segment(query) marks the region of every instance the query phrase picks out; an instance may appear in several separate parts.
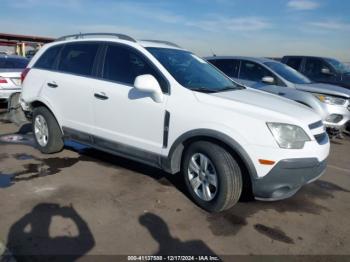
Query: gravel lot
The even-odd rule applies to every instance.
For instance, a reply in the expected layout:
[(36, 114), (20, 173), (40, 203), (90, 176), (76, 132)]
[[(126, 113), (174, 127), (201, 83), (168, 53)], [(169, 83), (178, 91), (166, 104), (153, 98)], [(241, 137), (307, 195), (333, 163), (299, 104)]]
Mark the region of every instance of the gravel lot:
[(229, 211), (219, 214), (209, 214), (197, 207), (187, 196), (180, 176), (170, 176), (158, 170), (98, 151), (68, 144), (65, 150), (57, 154), (43, 155), (33, 148), (29, 125), (20, 128), (3, 120), (0, 124), (0, 135), (18, 133), (22, 139), (21, 143), (0, 143), (0, 248), (6, 244), (14, 254), (76, 254), (76, 258), (87, 255), (118, 255), (186, 254), (190, 253), (226, 255), (265, 254), (287, 254), (350, 255), (350, 249), (350, 163), (349, 159), (350, 145), (350, 138), (333, 141), (327, 172), (321, 179), (312, 184), (306, 186), (292, 198), (278, 202), (241, 202)]

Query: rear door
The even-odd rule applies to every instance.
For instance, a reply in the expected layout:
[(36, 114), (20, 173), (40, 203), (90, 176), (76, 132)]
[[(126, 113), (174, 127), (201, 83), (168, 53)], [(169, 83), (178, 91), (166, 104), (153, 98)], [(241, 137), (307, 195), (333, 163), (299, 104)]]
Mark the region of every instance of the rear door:
[(136, 77), (140, 75), (149, 74), (153, 75), (158, 81), (164, 92), (167, 92), (167, 83), (165, 79), (147, 57), (146, 57), (134, 48), (120, 44), (114, 43), (110, 43), (106, 45), (105, 58), (102, 68), (100, 84), (94, 85), (94, 90), (95, 98), (93, 103), (94, 113), (94, 133), (97, 137), (96, 142), (101, 147), (118, 151), (133, 157), (150, 159), (151, 154), (142, 152), (151, 152), (156, 154), (160, 154), (163, 144), (164, 123), (166, 114), (165, 107), (167, 97), (165, 94), (163, 103), (156, 103), (149, 95), (134, 88), (134, 82)]
[(286, 64), (296, 70), (300, 72), (301, 71), (301, 67), (303, 60), (303, 58), (301, 57), (287, 57), (285, 63)]
[[(337, 77), (336, 78), (336, 73), (332, 67), (322, 59), (318, 58), (306, 58), (305, 61), (303, 70), (303, 74), (305, 75), (313, 81), (315, 82), (326, 83), (336, 83)], [(330, 74), (324, 74), (321, 69), (328, 69), (330, 72)]]
[(42, 97), (47, 100), (52, 107), (60, 121), (59, 121), (64, 128), (69, 128), (78, 131), (88, 133), (92, 133), (93, 117), (92, 111), (93, 93), (93, 86), (98, 80), (94, 79), (94, 66), (99, 48), (99, 44), (95, 42), (76, 42), (66, 44), (59, 50), (59, 58), (55, 65), (54, 70), (46, 71), (46, 80), (42, 89)]

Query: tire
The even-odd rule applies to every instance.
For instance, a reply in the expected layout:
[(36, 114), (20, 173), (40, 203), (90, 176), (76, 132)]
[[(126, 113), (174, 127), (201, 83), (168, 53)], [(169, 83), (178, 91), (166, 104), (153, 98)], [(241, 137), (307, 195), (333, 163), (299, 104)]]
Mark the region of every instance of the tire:
[[(238, 201), (242, 192), (243, 182), (240, 167), (231, 154), (222, 147), (214, 143), (203, 141), (195, 142), (189, 146), (185, 153), (182, 164), (182, 173), (188, 190), (195, 203), (199, 205), (202, 208), (210, 212), (220, 212), (228, 209), (235, 205)], [(203, 174), (196, 176), (197, 172), (192, 170), (204, 169), (200, 164), (203, 156), (209, 159), (207, 166), (207, 170), (203, 176)], [(213, 182), (213, 175), (216, 172), (216, 182), (217, 186), (209, 185), (210, 194), (206, 193), (207, 191), (203, 190), (205, 186)], [(196, 191), (192, 185), (198, 185), (199, 181), (202, 183)], [(193, 159), (197, 164), (197, 166), (193, 165)]]
[[(51, 112), (45, 107), (38, 107), (33, 110), (33, 116), (32, 127), (37, 148), (44, 154), (49, 154), (56, 153), (62, 151), (64, 146), (63, 135), (59, 126), (55, 118)], [(46, 143), (40, 143), (36, 130), (36, 124), (35, 124), (37, 119), (44, 119), (44, 122), (46, 122), (47, 131), (48, 135), (47, 136)]]

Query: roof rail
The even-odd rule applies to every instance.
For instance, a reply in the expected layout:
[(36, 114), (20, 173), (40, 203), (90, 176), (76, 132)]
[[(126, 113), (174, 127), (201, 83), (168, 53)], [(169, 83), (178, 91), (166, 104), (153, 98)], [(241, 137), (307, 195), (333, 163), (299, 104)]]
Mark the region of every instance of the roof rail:
[(78, 33), (80, 34), (75, 34), (63, 36), (55, 40), (56, 41), (62, 41), (66, 40), (70, 38), (77, 39), (84, 39), (85, 37), (96, 36), (105, 36), (116, 37), (120, 39), (129, 41), (134, 42), (136, 42), (136, 40), (129, 36), (124, 34), (110, 33)]
[(181, 48), (180, 46), (174, 43), (168, 41), (158, 40), (153, 40), (152, 40), (145, 39), (140, 41), (144, 41), (158, 43), (165, 44), (171, 46)]

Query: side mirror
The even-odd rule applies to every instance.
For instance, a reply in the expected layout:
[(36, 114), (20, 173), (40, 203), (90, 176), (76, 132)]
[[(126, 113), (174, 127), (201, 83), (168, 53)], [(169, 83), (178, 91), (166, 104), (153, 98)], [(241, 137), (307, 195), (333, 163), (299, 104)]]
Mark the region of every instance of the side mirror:
[(163, 94), (160, 86), (156, 78), (149, 74), (145, 74), (147, 75), (143, 75), (137, 76), (134, 82), (134, 87), (138, 90), (146, 93), (150, 93), (152, 97), (152, 98), (155, 102), (159, 103), (163, 102)]
[(322, 74), (328, 75), (332, 75), (332, 73), (329, 68), (322, 68), (321, 71)]
[(274, 84), (275, 83), (275, 79), (274, 78), (269, 76), (266, 76), (262, 78), (262, 82), (266, 84)]

